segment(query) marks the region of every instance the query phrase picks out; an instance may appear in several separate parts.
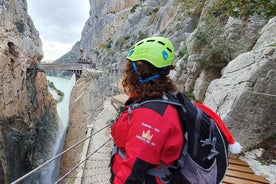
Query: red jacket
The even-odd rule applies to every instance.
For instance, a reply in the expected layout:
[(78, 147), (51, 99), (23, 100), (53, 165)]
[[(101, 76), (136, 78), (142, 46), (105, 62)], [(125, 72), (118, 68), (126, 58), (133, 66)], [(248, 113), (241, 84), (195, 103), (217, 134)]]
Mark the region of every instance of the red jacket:
[(112, 161), (112, 173), (114, 178), (112, 178), (114, 184), (141, 183), (145, 182), (149, 183), (150, 178), (155, 183), (162, 183), (159, 179), (151, 178), (146, 173), (148, 169), (157, 167), (161, 161), (166, 165), (172, 165), (178, 158), (182, 149), (184, 140), (181, 125), (177, 111), (174, 106), (163, 103), (159, 103), (158, 107), (148, 107), (144, 108), (142, 107), (135, 109), (129, 114), (127, 110), (121, 114), (117, 121), (113, 125), (111, 131), (114, 141), (118, 148), (126, 153), (126, 159), (123, 159), (119, 154), (115, 154)]

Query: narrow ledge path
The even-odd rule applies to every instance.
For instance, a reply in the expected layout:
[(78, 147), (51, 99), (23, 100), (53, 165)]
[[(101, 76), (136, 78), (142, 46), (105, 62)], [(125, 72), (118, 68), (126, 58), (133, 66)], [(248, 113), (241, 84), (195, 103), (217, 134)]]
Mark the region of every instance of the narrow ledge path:
[[(82, 157), (85, 158), (90, 155), (93, 154), (77, 171), (78, 172), (77, 177), (74, 184), (109, 184), (110, 174), (110, 168), (109, 166), (110, 162), (111, 152), (113, 148), (113, 143), (110, 132), (110, 128), (108, 127), (91, 137), (89, 141), (88, 146), (84, 146), (83, 153)], [(96, 132), (108, 124), (113, 121), (117, 114), (117, 112), (111, 104), (110, 99), (107, 99), (104, 104), (102, 112), (96, 117), (92, 124), (88, 126), (88, 134), (92, 132)]]

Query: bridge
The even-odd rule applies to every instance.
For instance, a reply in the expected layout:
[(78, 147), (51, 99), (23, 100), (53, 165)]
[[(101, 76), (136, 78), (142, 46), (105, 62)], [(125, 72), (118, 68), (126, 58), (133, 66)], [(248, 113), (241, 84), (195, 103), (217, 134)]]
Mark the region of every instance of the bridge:
[(37, 65), (38, 68), (42, 70), (56, 70), (69, 71), (73, 72), (78, 76), (80, 76), (81, 75), (83, 70), (90, 69), (95, 69), (95, 63), (83, 63), (77, 62), (79, 63), (42, 63)]

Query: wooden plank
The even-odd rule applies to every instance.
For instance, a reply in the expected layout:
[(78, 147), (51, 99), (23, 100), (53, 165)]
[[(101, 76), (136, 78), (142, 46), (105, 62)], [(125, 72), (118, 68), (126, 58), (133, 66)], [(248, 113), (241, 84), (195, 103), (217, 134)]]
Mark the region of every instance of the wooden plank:
[(230, 176), (225, 176), (223, 180), (223, 183), (228, 184), (262, 184), (262, 183), (254, 181), (247, 180), (234, 177)]
[(234, 158), (229, 158), (228, 160), (229, 164), (240, 165), (241, 166), (245, 166), (249, 167), (249, 165), (245, 162), (241, 160)]
[(226, 174), (228, 176), (234, 177), (237, 178), (244, 179), (257, 182), (262, 183), (269, 184), (269, 183), (264, 177), (248, 173), (238, 172), (239, 171), (228, 170)]
[(251, 173), (253, 174), (254, 173), (252, 169), (250, 167), (238, 165), (230, 164), (228, 167), (229, 170), (240, 171), (240, 172)]

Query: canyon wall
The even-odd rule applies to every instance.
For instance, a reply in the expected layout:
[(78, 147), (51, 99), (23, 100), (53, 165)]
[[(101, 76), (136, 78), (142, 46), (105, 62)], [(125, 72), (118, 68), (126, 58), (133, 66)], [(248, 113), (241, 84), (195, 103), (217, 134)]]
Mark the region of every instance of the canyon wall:
[[(35, 67), (38, 64), (43, 57), (42, 44), (37, 31), (34, 26), (32, 21), (27, 12), (27, 4), (26, 0), (0, 0), (0, 82), (0, 174), (0, 183), (10, 183), (21, 176), (30, 171), (50, 158), (58, 124), (58, 119), (55, 102), (48, 92), (46, 74)], [(34, 180), (38, 179), (39, 175), (37, 174)]]
[[(251, 147), (276, 132), (275, 115), (272, 111), (275, 111), (275, 45), (276, 41), (275, 32), (276, 20), (272, 11), (271, 17), (254, 14), (241, 18), (235, 18), (228, 15), (219, 6), (216, 0), (194, 1), (179, 1), (171, 0), (165, 1), (157, 0), (129, 1), (125, 3), (119, 3), (115, 0), (108, 0), (100, 1), (90, 0), (90, 15), (83, 29), (81, 39), (67, 55), (71, 54), (80, 59), (96, 64), (96, 68), (100, 70), (122, 70), (127, 55), (133, 44), (145, 37), (160, 35), (170, 38), (174, 43), (176, 52), (175, 69), (171, 72), (171, 76), (180, 91), (192, 96), (196, 101), (203, 102), (211, 107), (220, 114), (237, 139), (247, 148)], [(246, 98), (254, 98), (254, 102), (246, 104), (241, 100)], [(239, 129), (245, 127), (249, 137)], [(57, 62), (66, 62), (66, 58), (60, 58)], [(235, 94), (235, 98), (225, 93)], [(246, 120), (241, 120), (241, 117), (246, 117)], [(245, 79), (239, 76), (246, 76)]]

